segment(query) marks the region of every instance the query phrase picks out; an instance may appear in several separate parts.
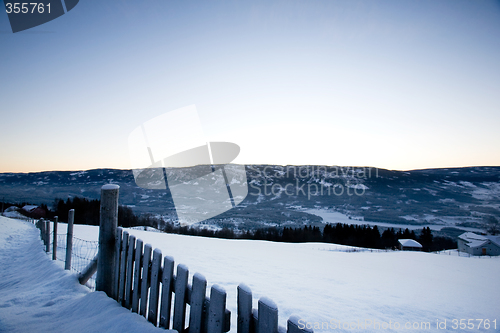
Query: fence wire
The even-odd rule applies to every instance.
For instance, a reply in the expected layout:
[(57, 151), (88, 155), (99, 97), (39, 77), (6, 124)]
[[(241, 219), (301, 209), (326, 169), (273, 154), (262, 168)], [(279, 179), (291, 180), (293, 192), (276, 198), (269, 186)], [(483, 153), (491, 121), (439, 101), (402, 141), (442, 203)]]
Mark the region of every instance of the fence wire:
[[(98, 253), (98, 241), (90, 241), (78, 238), (73, 236), (72, 247), (71, 265), (70, 269), (78, 274), (82, 273)], [(64, 264), (66, 260), (67, 238), (67, 234), (63, 234), (57, 233), (57, 240), (56, 259)], [(94, 292), (95, 289), (95, 284), (96, 274), (95, 272), (85, 285)], [(49, 253), (52, 259), (53, 249), (53, 230), (50, 233), (50, 240)]]

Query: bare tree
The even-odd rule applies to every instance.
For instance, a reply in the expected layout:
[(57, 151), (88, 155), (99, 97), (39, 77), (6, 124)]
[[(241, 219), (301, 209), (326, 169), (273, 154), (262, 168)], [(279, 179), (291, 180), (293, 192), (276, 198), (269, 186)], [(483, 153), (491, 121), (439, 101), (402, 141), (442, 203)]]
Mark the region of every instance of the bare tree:
[(489, 234), (494, 235), (500, 233), (500, 223), (496, 217), (492, 215), (491, 215), (486, 218), (486, 230)]

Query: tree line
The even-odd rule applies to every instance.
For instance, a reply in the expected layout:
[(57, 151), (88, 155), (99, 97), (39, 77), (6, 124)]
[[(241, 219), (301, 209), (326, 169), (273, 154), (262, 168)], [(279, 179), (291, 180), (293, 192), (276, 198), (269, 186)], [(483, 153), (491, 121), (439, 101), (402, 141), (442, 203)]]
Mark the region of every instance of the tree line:
[(423, 228), (418, 236), (407, 228), (404, 230), (400, 229), (396, 231), (394, 228), (386, 229), (381, 235), (377, 226), (372, 227), (368, 226), (341, 224), (327, 224), (322, 231), (318, 226), (307, 226), (296, 228), (279, 228), (275, 227), (258, 229), (253, 231), (249, 230), (238, 233), (231, 229), (225, 228), (218, 230), (201, 229), (184, 226), (175, 226), (171, 223), (167, 223), (160, 230), (168, 233), (229, 239), (240, 239), (263, 240), (279, 242), (299, 243), (308, 242), (319, 242), (378, 249), (395, 249), (399, 246), (398, 239), (413, 239), (419, 242), (423, 246), (422, 251), (438, 251), (449, 249), (457, 248), (457, 243), (449, 237), (434, 237), (429, 227)]
[[(65, 201), (61, 199), (56, 199), (54, 203), (54, 211), (51, 211), (48, 216), (51, 217), (58, 216), (58, 220), (66, 222), (67, 221), (68, 211), (71, 209), (75, 209), (74, 224), (99, 225), (100, 217), (100, 200), (91, 200), (84, 198), (74, 197), (73, 199), (69, 198)], [(125, 227), (130, 227), (142, 225), (148, 225), (146, 219), (137, 216), (130, 207), (119, 205), (118, 210), (118, 226)]]
[[(241, 239), (262, 240), (297, 243), (308, 242), (320, 242), (379, 249), (394, 249), (398, 247), (398, 239), (413, 239), (422, 244), (424, 251), (438, 251), (457, 247), (457, 243), (452, 239), (445, 237), (434, 237), (429, 227), (422, 229), (417, 236), (414, 230), (404, 229), (396, 230), (392, 228), (384, 230), (381, 234), (377, 226), (372, 227), (364, 225), (328, 224), (322, 230), (317, 226), (306, 226), (294, 228), (288, 227), (280, 228), (274, 227), (236, 232), (228, 227), (218, 230), (180, 226), (165, 222), (161, 219), (150, 215), (143, 215), (138, 218), (129, 207), (120, 205), (118, 211), (118, 225), (122, 227), (147, 226), (153, 227), (168, 233), (228, 239)], [(54, 211), (48, 211), (48, 216), (59, 216), (59, 221), (64, 221), (70, 209), (76, 209), (74, 224), (99, 225), (100, 200), (89, 200), (85, 198), (74, 197), (66, 200), (56, 199), (54, 203)]]

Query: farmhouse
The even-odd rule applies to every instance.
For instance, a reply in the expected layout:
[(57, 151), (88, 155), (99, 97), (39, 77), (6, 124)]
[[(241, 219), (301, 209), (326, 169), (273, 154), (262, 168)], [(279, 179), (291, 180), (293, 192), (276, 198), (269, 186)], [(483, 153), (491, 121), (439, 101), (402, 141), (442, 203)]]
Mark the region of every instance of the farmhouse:
[(483, 235), (479, 235), (472, 232), (465, 232), (458, 237), (458, 251), (468, 253), (472, 255), (494, 255), (492, 256), (500, 255), (500, 236)]
[(21, 208), (31, 217), (34, 218), (41, 218), (45, 217), (45, 211), (41, 208), (39, 206), (31, 205), (26, 205)]
[(422, 247), (422, 245), (418, 242), (412, 239), (399, 239), (398, 241), (400, 250), (415, 251), (421, 251)]

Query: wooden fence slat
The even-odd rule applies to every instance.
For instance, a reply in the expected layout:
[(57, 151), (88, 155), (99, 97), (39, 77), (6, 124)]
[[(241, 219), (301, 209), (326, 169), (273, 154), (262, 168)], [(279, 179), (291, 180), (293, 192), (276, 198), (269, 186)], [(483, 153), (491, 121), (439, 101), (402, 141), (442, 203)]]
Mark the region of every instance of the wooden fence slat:
[(252, 333), (258, 332), (258, 310), (256, 309), (252, 309), (252, 315), (251, 326), (253, 326), (254, 330)]
[(253, 323), (252, 318), (252, 293), (249, 287), (244, 284), (240, 284), (237, 288), (237, 333), (253, 333), (254, 329), (251, 327)]
[(210, 299), (209, 297), (205, 297), (203, 305), (202, 325), (202, 333), (207, 333), (208, 321), (208, 315), (210, 303)]
[(148, 319), (153, 325), (157, 326), (158, 320), (158, 315), (160, 284), (161, 264), (162, 252), (158, 249), (154, 249), (153, 256), (151, 268), (151, 281)]
[(278, 308), (276, 304), (270, 299), (266, 297), (261, 297), (258, 302), (258, 331), (256, 332), (263, 333), (278, 333)]
[(137, 238), (136, 242), (135, 257), (134, 274), (133, 281), (132, 304), (132, 312), (138, 313), (139, 309), (140, 289), (141, 281), (141, 277), (142, 261), (141, 261), (143, 253), (143, 241)]
[(223, 287), (214, 284), (211, 288), (209, 309), (208, 314), (207, 333), (223, 333), (224, 327), (225, 318), (226, 300), (226, 293)]
[(124, 305), (124, 297), (126, 273), (127, 254), (128, 248), (128, 241), (129, 235), (127, 231), (123, 231), (123, 235), (121, 247), (120, 262), (120, 269), (118, 274), (120, 278), (119, 279), (118, 300), (117, 298), (118, 303)]
[(205, 299), (207, 282), (205, 277), (199, 273), (195, 273), (192, 280), (192, 291), (190, 297), (190, 308), (189, 331), (191, 333), (201, 333), (202, 331), (203, 308), (203, 304)]
[(131, 309), (131, 305), (133, 276), (133, 268), (134, 262), (135, 246), (136, 240), (135, 236), (131, 235), (129, 236), (127, 256), (126, 280), (124, 296), (124, 305), (127, 309)]
[(287, 324), (287, 333), (313, 333), (313, 331), (312, 329), (308, 329), (304, 327), (303, 329), (299, 328), (299, 327), (304, 325), (299, 325), (299, 320), (301, 319), (297, 316), (293, 316), (293, 315), (288, 319)]
[(113, 298), (118, 301), (118, 296), (120, 273), (119, 275), (120, 268), (120, 265), (121, 247), (123, 235), (123, 230), (120, 226), (117, 229), (115, 241), (115, 253), (116, 257), (115, 262), (115, 275), (114, 279)]
[(231, 327), (231, 311), (230, 311), (227, 309), (225, 309), (224, 317), (224, 321), (223, 332), (229, 332)]
[(141, 292), (140, 303), (140, 310), (139, 314), (140, 314), (147, 318), (147, 308), (148, 294), (150, 279), (149, 281), (150, 272), (151, 256), (152, 248), (150, 244), (146, 244), (144, 248), (143, 260), (142, 271)]
[(159, 326), (168, 329), (170, 324), (171, 303), (172, 293), (173, 280), (174, 260), (171, 256), (165, 256), (164, 260), (162, 278), (162, 295), (160, 313), (160, 322)]
[(186, 308), (186, 302), (187, 298), (186, 296), (186, 292), (188, 281), (189, 270), (185, 265), (179, 264), (177, 267), (177, 272), (175, 284), (175, 293), (174, 308), (173, 325), (173, 329), (181, 333), (184, 329), (185, 318)]

